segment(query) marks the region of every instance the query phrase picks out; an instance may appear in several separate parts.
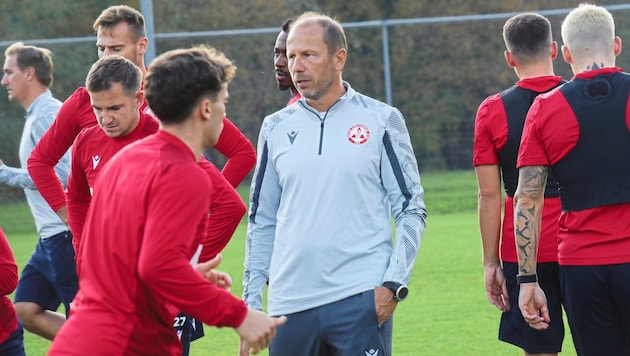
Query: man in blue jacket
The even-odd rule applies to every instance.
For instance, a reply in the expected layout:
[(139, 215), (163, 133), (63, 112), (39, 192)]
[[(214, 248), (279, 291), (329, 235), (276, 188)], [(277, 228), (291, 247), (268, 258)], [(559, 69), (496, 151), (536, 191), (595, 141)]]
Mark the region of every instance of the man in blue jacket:
[[(270, 347), (270, 355), (309, 355), (348, 354), (391, 355), (392, 315), (398, 303), (406, 298), (412, 270), (426, 223), (426, 212), (418, 167), (404, 119), (398, 109), (356, 92), (341, 78), (347, 55), (346, 39), (342, 26), (328, 16), (309, 12), (302, 15), (293, 22), (287, 40), (288, 67), (294, 84), (302, 97), (299, 101), (265, 118), (258, 139), (258, 161), (251, 186), (244, 282), (244, 299), (250, 307), (262, 309), (262, 290), (269, 277), (268, 310), (269, 315), (287, 315), (288, 322), (277, 330), (277, 335)], [(393, 216), (396, 226), (395, 240), (392, 235), (391, 220)], [(247, 345), (241, 345), (241, 355), (247, 351)]]

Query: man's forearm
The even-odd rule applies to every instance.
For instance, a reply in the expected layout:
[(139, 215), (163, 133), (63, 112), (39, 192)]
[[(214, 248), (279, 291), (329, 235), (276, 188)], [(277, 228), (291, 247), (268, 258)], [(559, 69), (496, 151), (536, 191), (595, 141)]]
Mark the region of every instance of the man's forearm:
[(501, 234), (502, 215), (501, 214), (503, 201), (501, 191), (501, 174), (499, 165), (495, 164), (488, 164), (475, 167), (478, 185), (478, 214), (480, 231), (482, 242), (483, 261), (484, 266), (495, 266), (500, 263), (499, 256), (499, 249)]
[(28, 167), (28, 171), (32, 178), (35, 185), (42, 196), (46, 200), (53, 210), (57, 211), (66, 204), (66, 198), (64, 189), (55, 171), (54, 166), (50, 166), (42, 163), (36, 162), (31, 163), (29, 158)]
[(482, 241), (483, 265), (492, 265), (499, 264), (499, 246), (501, 230), (501, 207), (502, 201), (500, 193), (499, 193), (498, 197), (479, 196), (478, 203), (478, 209), (480, 232)]
[(514, 199), (515, 203), (514, 213), (515, 227), (515, 240), (517, 249), (519, 274), (527, 275), (536, 273), (537, 251), (540, 237), (542, 212), (544, 201), (544, 193), (548, 171), (547, 166), (526, 166), (519, 169), (519, 178), (518, 185)]

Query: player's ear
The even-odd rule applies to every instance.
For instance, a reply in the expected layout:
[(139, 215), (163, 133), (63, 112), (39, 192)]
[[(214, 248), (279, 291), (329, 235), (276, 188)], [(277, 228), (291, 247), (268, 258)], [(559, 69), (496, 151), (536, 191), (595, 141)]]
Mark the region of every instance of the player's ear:
[(510, 51), (506, 50), (505, 49), (504, 54), (505, 60), (509, 67), (514, 68), (516, 65), (513, 57)]
[(135, 103), (137, 108), (139, 109), (143, 104), (145, 100), (144, 92), (141, 90), (140, 90), (136, 92), (135, 97)]
[(566, 63), (571, 64), (572, 60), (572, 56), (569, 49), (566, 45), (562, 45), (562, 52), (563, 58)]
[(551, 48), (551, 56), (552, 60), (555, 60), (558, 54), (558, 45), (556, 41), (552, 41)]
[(197, 110), (199, 115), (202, 119), (202, 121), (206, 121), (210, 120), (212, 112), (212, 103), (210, 99), (206, 97), (203, 97), (200, 101), (196, 110)]
[(334, 55), (336, 69), (341, 71), (344, 67), (346, 62), (347, 56), (347, 52), (344, 48), (337, 50)]
[(145, 54), (148, 48), (148, 38), (146, 37), (144, 37), (138, 41), (136, 45), (138, 50), (139, 54)]
[(616, 36), (614, 40), (614, 50), (615, 56), (619, 56), (622, 50), (622, 41), (620, 37), (618, 36)]
[(34, 67), (33, 66), (29, 66), (24, 71), (28, 80), (36, 79), (36, 71)]

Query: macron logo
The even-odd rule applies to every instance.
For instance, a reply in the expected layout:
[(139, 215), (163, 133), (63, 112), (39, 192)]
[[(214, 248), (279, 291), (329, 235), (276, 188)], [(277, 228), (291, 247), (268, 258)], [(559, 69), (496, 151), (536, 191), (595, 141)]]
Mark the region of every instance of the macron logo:
[(101, 158), (99, 155), (94, 155), (93, 157), (92, 155), (93, 170), (97, 170), (96, 169), (100, 162)]
[(298, 134), (298, 132), (296, 131), (290, 131), (292, 132), (288, 132), (287, 135), (291, 144), (293, 144)]
[(365, 351), (365, 355), (368, 356), (378, 356), (379, 352), (379, 350), (369, 349), (371, 350)]

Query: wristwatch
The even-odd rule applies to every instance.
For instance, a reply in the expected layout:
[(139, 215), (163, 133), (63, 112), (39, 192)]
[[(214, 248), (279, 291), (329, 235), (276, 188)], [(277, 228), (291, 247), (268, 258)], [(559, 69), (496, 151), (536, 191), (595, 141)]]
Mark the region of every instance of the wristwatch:
[(405, 285), (400, 283), (388, 281), (383, 283), (383, 286), (391, 290), (394, 294), (394, 299), (397, 301), (402, 301), (406, 299), (408, 295), (409, 291), (408, 287)]

